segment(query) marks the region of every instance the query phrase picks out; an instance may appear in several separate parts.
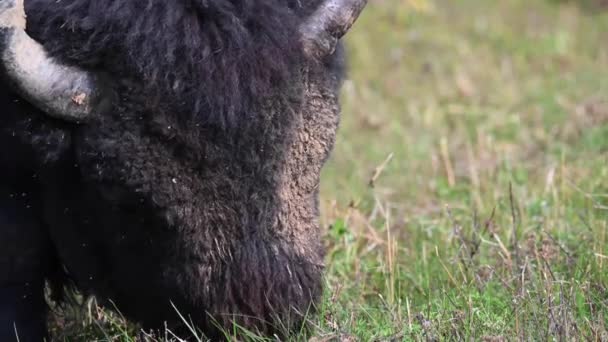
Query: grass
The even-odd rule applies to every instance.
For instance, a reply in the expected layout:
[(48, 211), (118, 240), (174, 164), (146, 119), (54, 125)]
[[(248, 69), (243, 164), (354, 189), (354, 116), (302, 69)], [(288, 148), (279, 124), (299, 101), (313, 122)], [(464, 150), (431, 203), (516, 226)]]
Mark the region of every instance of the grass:
[[(469, 0), (436, 0), (428, 2), (399, 0), (373, 0), (348, 37), (351, 70), (343, 91), (343, 119), (335, 152), (322, 177), (322, 223), (327, 229), (327, 291), (319, 313), (311, 318), (312, 332), (295, 336), (294, 340), (327, 341), (477, 340), (490, 341), (531, 340), (608, 340), (608, 49), (608, 14), (584, 1), (515, 0), (495, 1)], [(136, 341), (136, 331), (117, 316), (88, 303), (84, 312), (77, 306), (56, 317), (64, 328), (56, 340)], [(174, 338), (168, 334), (151, 340), (165, 341)]]

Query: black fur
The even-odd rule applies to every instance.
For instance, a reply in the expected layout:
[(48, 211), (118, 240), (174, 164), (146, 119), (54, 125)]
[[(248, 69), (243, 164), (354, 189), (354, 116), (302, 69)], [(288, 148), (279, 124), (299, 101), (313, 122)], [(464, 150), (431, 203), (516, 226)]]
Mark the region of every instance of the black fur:
[[(53, 54), (74, 63), (145, 81), (147, 102), (154, 108), (163, 103), (179, 113), (185, 123), (212, 123), (226, 128), (247, 123), (251, 107), (262, 99), (277, 95), (285, 89), (301, 56), (296, 31), (300, 18), (297, 14), (305, 11), (298, 0), (238, 0), (234, 1), (200, 0), (166, 1), (155, 0), (141, 1), (107, 0), (100, 1), (66, 0), (56, 3), (45, 0), (28, 0), (26, 4), (29, 17), (28, 27), (31, 35), (46, 43), (45, 47)], [(62, 39), (53, 39), (57, 34)]]
[[(82, 125), (71, 125), (49, 119), (13, 95), (2, 85), (3, 104), (13, 104), (8, 115), (0, 117), (0, 139), (12, 142), (12, 148), (1, 161), (3, 170), (17, 166), (37, 176), (29, 181), (37, 190), (30, 193), (40, 203), (42, 235), (48, 237), (39, 251), (58, 257), (80, 289), (113, 301), (124, 314), (148, 327), (161, 327), (165, 320), (173, 327), (181, 325), (172, 305), (211, 336), (218, 332), (213, 321), (230, 330), (232, 322), (267, 334), (295, 327), (320, 295), (323, 256), (317, 206), (319, 173), (332, 148), (338, 123), (337, 91), (342, 77), (342, 49), (324, 61), (307, 60), (299, 47), (296, 28), (318, 3), (287, 0), (26, 0), (29, 33), (43, 44), (52, 55), (64, 61), (106, 73), (112, 78), (117, 99), (112, 110)], [(29, 273), (38, 280), (53, 273), (51, 264), (44, 270)]]

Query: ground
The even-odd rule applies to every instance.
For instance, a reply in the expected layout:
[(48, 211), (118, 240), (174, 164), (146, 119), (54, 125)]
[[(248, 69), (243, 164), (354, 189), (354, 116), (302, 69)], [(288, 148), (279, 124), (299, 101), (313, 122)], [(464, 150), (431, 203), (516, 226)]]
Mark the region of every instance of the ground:
[[(350, 72), (342, 94), (343, 119), (335, 152), (322, 177), (322, 222), (327, 231), (327, 292), (318, 314), (309, 317), (313, 330), (296, 335), (293, 340), (327, 341), (414, 340), (581, 340), (608, 341), (608, 11), (601, 9), (607, 1), (495, 0), (373, 0), (347, 38), (350, 59)], [(98, 308), (91, 300), (59, 310), (52, 319), (57, 341), (136, 341), (136, 327), (122, 324), (120, 317)], [(148, 339), (152, 341), (178, 340), (169, 333)]]

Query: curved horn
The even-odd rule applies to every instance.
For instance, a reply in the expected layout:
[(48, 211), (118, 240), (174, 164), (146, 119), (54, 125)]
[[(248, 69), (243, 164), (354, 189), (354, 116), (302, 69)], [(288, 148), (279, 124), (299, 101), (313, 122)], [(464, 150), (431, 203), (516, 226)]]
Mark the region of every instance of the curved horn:
[(336, 47), (338, 41), (351, 27), (367, 4), (367, 0), (325, 0), (303, 24), (300, 28), (301, 37), (305, 53), (311, 57), (320, 58), (332, 54)]
[(68, 121), (82, 121), (91, 115), (106, 98), (102, 94), (99, 77), (94, 74), (75, 67), (63, 65), (48, 56), (43, 47), (25, 33), (25, 14), (22, 0), (0, 0), (0, 67), (5, 77), (25, 99), (51, 116)]

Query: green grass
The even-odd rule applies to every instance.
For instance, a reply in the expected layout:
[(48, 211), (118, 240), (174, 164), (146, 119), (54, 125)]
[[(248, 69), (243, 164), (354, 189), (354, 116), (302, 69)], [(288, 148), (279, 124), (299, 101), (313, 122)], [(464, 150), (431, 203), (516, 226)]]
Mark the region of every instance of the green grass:
[[(373, 0), (348, 37), (351, 70), (343, 91), (343, 119), (336, 147), (322, 180), (322, 223), (327, 229), (327, 291), (318, 314), (309, 318), (314, 329), (293, 339), (321, 341), (340, 340), (477, 340), (494, 341), (520, 340), (608, 341), (608, 12), (572, 1), (524, 0), (433, 0), (425, 11), (416, 11), (405, 0)], [(63, 334), (58, 340), (99, 340), (135, 341), (134, 328), (124, 328), (119, 318), (89, 304), (89, 311), (62, 317)], [(171, 340), (171, 335), (156, 340)]]

